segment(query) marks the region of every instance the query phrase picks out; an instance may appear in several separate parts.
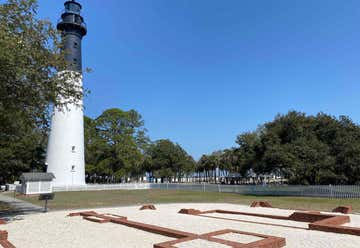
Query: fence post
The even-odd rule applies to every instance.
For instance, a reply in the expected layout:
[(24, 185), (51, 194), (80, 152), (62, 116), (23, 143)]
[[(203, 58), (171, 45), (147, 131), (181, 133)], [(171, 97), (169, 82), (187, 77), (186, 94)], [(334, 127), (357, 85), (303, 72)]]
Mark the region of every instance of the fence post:
[(333, 198), (333, 189), (331, 184), (329, 185), (330, 189), (330, 198)]
[(205, 192), (205, 183), (203, 183), (203, 192)]

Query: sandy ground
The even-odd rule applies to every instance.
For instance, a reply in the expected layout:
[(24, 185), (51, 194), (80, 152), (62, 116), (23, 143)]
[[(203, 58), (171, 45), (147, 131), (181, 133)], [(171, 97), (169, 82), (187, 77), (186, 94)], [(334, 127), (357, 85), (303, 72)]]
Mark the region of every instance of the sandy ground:
[(216, 213), (212, 213), (210, 214), (206, 214), (203, 216), (217, 217), (231, 219), (244, 221), (255, 222), (267, 223), (272, 224), (281, 225), (292, 226), (297, 227), (306, 228), (308, 227), (308, 223), (304, 222), (300, 222), (285, 220), (281, 220), (266, 218), (256, 217), (252, 216), (240, 215), (233, 215)]
[[(139, 206), (96, 209), (88, 209), (103, 213), (110, 213), (125, 216), (130, 220), (201, 234), (226, 229), (233, 229), (241, 231), (277, 236), (286, 238), (288, 248), (330, 248), (334, 247), (349, 248), (360, 248), (360, 236), (356, 236), (280, 227), (216, 219), (180, 214), (176, 213), (182, 208), (193, 208), (203, 210), (221, 209), (279, 215), (288, 215), (295, 211), (261, 208), (251, 208), (247, 206), (227, 204), (165, 204), (156, 206), (156, 211), (149, 210), (139, 211)], [(36, 214), (24, 216), (22, 220), (12, 222), (1, 228), (9, 231), (9, 240), (18, 248), (135, 248), (152, 248), (153, 244), (171, 240), (171, 238), (146, 232), (120, 225), (111, 223), (100, 224), (87, 221), (79, 217), (65, 217), (68, 213), (77, 211), (58, 211), (44, 214)], [(220, 247), (213, 244), (196, 241), (176, 246), (180, 248)], [(244, 220), (269, 222), (268, 219), (247, 216), (221, 215), (223, 217)], [(360, 215), (351, 215), (351, 222), (349, 226), (360, 227)], [(273, 223), (297, 226), (303, 226), (303, 223), (274, 220)], [(224, 235), (230, 240), (239, 240), (247, 237), (237, 237), (233, 235)]]

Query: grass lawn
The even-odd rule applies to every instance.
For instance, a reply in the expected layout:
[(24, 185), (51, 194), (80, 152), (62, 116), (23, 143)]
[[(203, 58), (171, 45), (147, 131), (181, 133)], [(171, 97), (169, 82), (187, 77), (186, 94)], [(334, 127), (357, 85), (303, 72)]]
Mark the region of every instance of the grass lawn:
[[(114, 206), (137, 205), (148, 203), (228, 203), (249, 205), (252, 201), (268, 201), (275, 207), (281, 208), (302, 209), (307, 209), (329, 211), (339, 205), (352, 205), (355, 212), (360, 213), (360, 199), (335, 199), (319, 198), (297, 197), (278, 197), (256, 196), (251, 196), (228, 193), (203, 192), (168, 190), (161, 190), (153, 189), (151, 190), (125, 190), (103, 191), (66, 192), (59, 192), (55, 194), (55, 199), (49, 202), (49, 207), (54, 210), (67, 209), (106, 207)], [(39, 205), (43, 205), (43, 202), (38, 201), (38, 196), (18, 196), (18, 198)]]
[(8, 211), (10, 208), (11, 207), (7, 204), (0, 202), (0, 211)]

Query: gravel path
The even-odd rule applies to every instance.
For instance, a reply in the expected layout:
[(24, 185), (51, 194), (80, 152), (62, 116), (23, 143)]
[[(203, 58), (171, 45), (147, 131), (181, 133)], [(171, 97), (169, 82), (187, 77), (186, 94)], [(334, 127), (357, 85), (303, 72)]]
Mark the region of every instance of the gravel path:
[[(356, 236), (280, 227), (223, 220), (180, 214), (176, 213), (182, 208), (193, 208), (203, 210), (221, 209), (281, 215), (289, 215), (294, 211), (275, 209), (257, 208), (228, 204), (166, 204), (157, 206), (157, 211), (148, 210), (139, 211), (139, 206), (97, 209), (98, 213), (111, 213), (126, 216), (131, 220), (170, 228), (200, 234), (227, 229), (233, 229), (241, 231), (277, 236), (286, 238), (288, 248), (356, 248), (360, 247), (360, 237)], [(153, 244), (168, 241), (174, 239), (163, 236), (149, 233), (124, 226), (111, 223), (100, 224), (86, 221), (79, 217), (65, 217), (70, 211), (61, 211), (42, 214), (25, 215), (23, 220), (10, 223), (4, 227), (9, 233), (9, 239), (18, 248), (96, 248), (100, 247), (107, 248), (152, 248)], [(196, 241), (183, 246), (177, 245), (181, 248), (210, 247), (214, 244), (208, 244), (204, 247), (203, 242)], [(360, 216), (351, 215), (352, 221), (351, 225), (360, 227)], [(228, 235), (231, 240), (235, 238)]]

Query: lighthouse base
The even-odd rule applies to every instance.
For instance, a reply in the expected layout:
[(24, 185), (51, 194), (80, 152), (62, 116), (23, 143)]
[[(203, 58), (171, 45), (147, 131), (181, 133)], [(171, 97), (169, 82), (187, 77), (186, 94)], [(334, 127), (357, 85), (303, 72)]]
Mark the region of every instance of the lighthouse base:
[(53, 183), (54, 186), (81, 186), (85, 185), (85, 172), (84, 149), (83, 113), (82, 107), (75, 105), (69, 105), (68, 107), (61, 110), (55, 108), (54, 113), (52, 117), (51, 130), (48, 143), (46, 163), (47, 161), (47, 172), (52, 172), (55, 176)]

